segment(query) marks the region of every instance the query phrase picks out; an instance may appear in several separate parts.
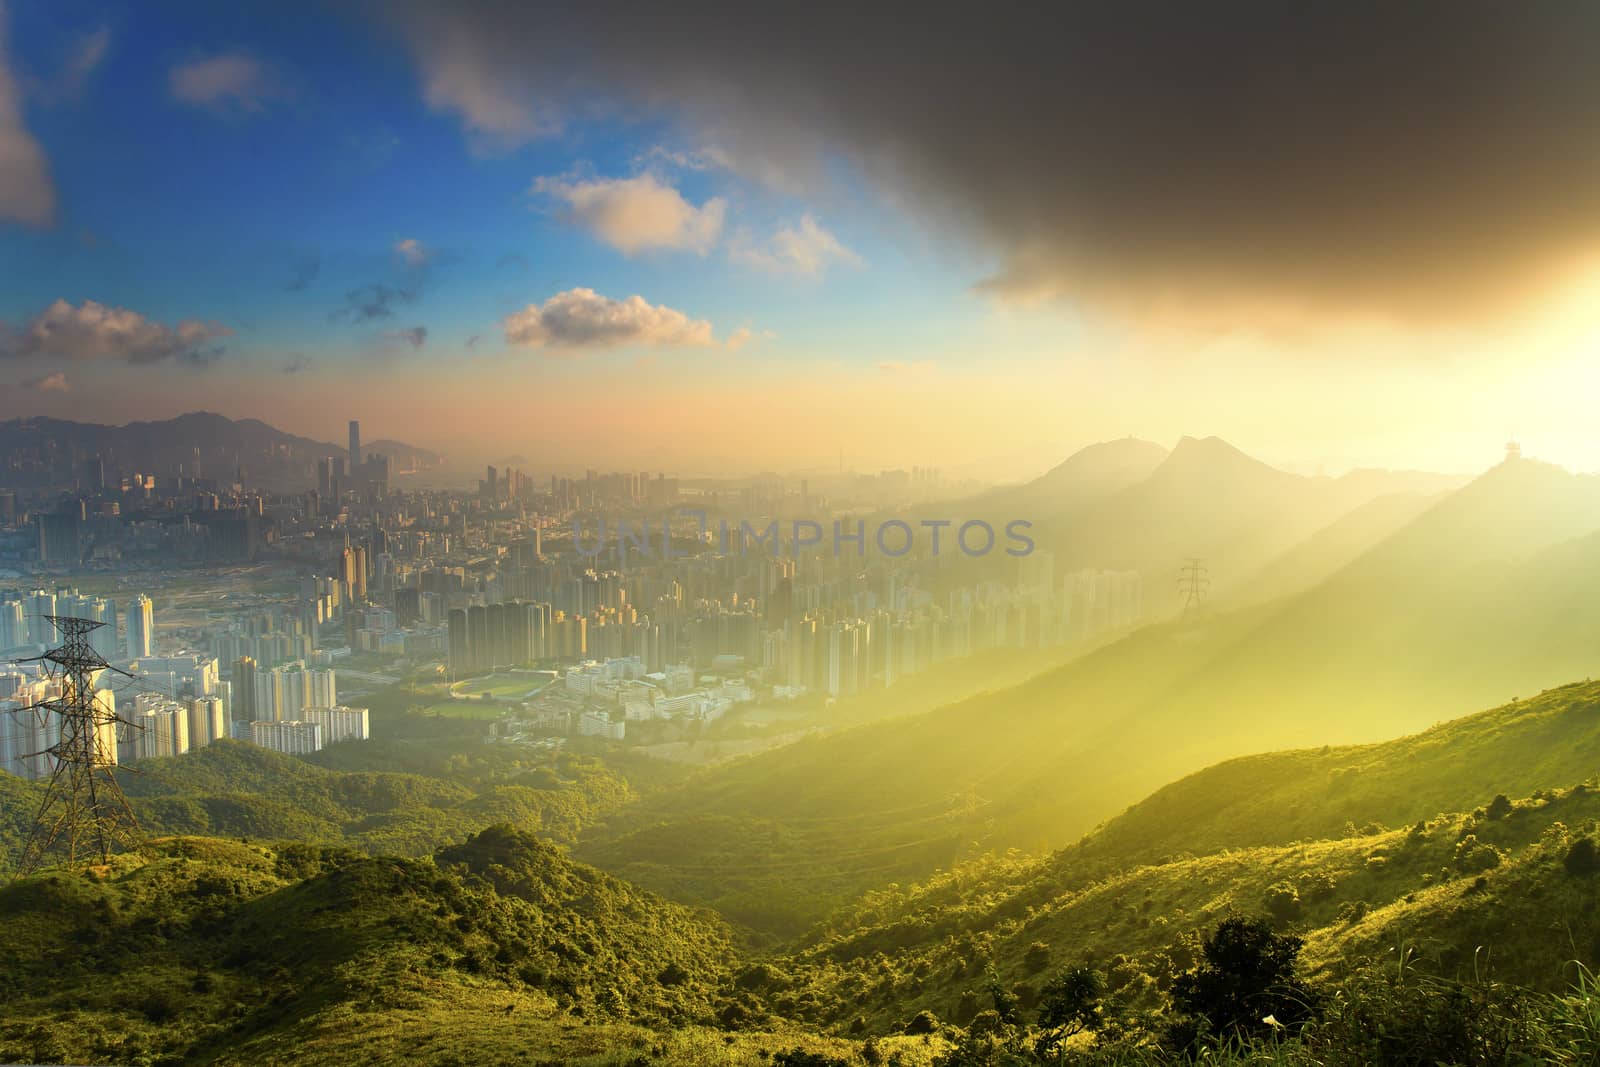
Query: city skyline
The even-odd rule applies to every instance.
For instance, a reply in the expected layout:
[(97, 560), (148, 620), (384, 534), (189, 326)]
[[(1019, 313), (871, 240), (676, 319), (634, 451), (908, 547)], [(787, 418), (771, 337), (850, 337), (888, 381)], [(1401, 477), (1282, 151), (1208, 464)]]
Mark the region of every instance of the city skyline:
[[(535, 453), (554, 468), (584, 463), (729, 473), (826, 466), (842, 450), (870, 468), (929, 463), (1004, 480), (1027, 477), (1093, 440), (1219, 435), (1284, 467), (1480, 470), (1509, 435), (1573, 470), (1600, 467), (1583, 398), (1595, 391), (1600, 218), (1585, 140), (1600, 94), (1582, 51), (1588, 16), (1495, 26), (1471, 5), (1452, 19), (1279, 17), (1248, 3), (1202, 19), (1022, 15), (994, 42), (995, 65), (940, 46), (941, 18), (909, 26), (680, 9), (649, 56), (613, 9), (559, 15), (487, 3), (305, 9), (283, 21), (264, 5), (229, 10), (65, 4), (0, 7), (0, 271), (0, 417), (44, 414), (120, 423), (205, 409), (336, 442), (345, 421), (473, 463)], [(1080, 61), (1082, 86), (1032, 76), (1043, 56), (1031, 36)], [(1240, 117), (1187, 133), (1180, 104)], [(1286, 77), (1277, 56), (1329, 61), (1316, 75)], [(1029, 137), (1010, 117), (1035, 111), (1060, 131)], [(1127, 64), (1095, 62), (1094, 43), (1123, 45)], [(1424, 80), (1407, 77), (1423, 50), (1436, 59)], [(894, 85), (937, 106), (907, 111)], [(548, 50), (564, 34), (584, 61)], [(1479, 47), (1494, 27), (1494, 66)]]

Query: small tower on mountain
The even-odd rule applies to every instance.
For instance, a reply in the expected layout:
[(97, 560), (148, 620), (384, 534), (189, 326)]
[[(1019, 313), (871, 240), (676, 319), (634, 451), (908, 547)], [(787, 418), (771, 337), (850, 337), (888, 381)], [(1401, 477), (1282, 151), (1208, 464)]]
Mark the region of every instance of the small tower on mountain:
[(1513, 438), (1505, 446), (1505, 458), (1504, 462), (1509, 463), (1522, 459), (1522, 453), (1520, 444)]

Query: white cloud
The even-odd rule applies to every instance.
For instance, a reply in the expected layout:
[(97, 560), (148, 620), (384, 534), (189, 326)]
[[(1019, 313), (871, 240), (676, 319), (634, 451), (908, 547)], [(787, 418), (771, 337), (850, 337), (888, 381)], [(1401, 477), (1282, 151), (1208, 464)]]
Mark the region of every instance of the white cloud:
[(64, 372), (57, 371), (23, 382), (21, 388), (41, 392), (55, 392), (64, 393), (71, 390), (71, 385)]
[(76, 307), (60, 298), (36, 316), (18, 336), (6, 344), (6, 354), (19, 357), (45, 356), (81, 360), (119, 360), (136, 364), (148, 364), (175, 357), (193, 362), (206, 362), (220, 353), (216, 341), (233, 333), (230, 329), (218, 323), (184, 319), (171, 328), (130, 309), (110, 307), (88, 299)]
[(169, 87), (174, 98), (185, 104), (219, 112), (260, 112), (269, 99), (280, 94), (280, 88), (263, 63), (246, 54), (235, 52), (182, 64), (172, 69), (169, 76)]
[(507, 342), (519, 346), (571, 351), (598, 350), (637, 345), (664, 347), (710, 347), (716, 344), (710, 322), (690, 319), (685, 313), (665, 306), (652, 305), (636, 294), (622, 301), (605, 297), (588, 288), (576, 288), (552, 296), (541, 305), (532, 305), (505, 317), (502, 324)]
[(697, 208), (689, 202), (673, 187), (647, 174), (632, 178), (573, 181), (545, 177), (535, 181), (532, 190), (563, 201), (573, 219), (591, 230), (599, 238), (629, 256), (645, 250), (660, 248), (690, 250), (703, 255), (714, 245), (722, 230), (727, 202), (716, 196)]
[(12, 221), (34, 226), (46, 226), (54, 222), (56, 195), (45, 153), (24, 124), (21, 92), (7, 61), (4, 5), (0, 2), (0, 221)]
[(743, 326), (733, 331), (729, 336), (726, 345), (729, 351), (736, 351), (753, 342), (762, 341), (770, 341), (776, 338), (777, 334), (771, 330), (764, 330), (756, 331), (747, 326)]
[(807, 212), (796, 226), (779, 228), (766, 242), (753, 242), (747, 233), (740, 234), (733, 242), (729, 250), (730, 258), (736, 262), (773, 272), (817, 276), (835, 264), (861, 266), (863, 262), (860, 256), (840, 242), (835, 235), (820, 225), (812, 215)]
[(408, 238), (398, 241), (394, 246), (394, 251), (404, 262), (408, 267), (419, 267), (425, 265), (432, 257), (432, 251), (415, 238)]
[(659, 162), (682, 170), (701, 171), (716, 169), (736, 170), (735, 163), (730, 154), (720, 147), (712, 145), (690, 150), (676, 150), (657, 145), (635, 157), (634, 162), (637, 167)]

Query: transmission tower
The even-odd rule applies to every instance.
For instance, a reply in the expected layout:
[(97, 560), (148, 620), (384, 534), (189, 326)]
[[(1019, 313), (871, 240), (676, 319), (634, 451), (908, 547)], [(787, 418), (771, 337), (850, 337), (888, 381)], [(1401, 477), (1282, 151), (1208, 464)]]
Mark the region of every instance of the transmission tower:
[(111, 667), (89, 643), (88, 633), (106, 624), (85, 618), (46, 616), (60, 634), (63, 644), (36, 657), (56, 684), (59, 696), (31, 707), (42, 726), (54, 719), (59, 723), (58, 740), (38, 755), (51, 755), (54, 764), (43, 799), (17, 864), (19, 876), (37, 870), (54, 853), (63, 853), (69, 867), (92, 855), (105, 864), (113, 852), (134, 846), (139, 838), (139, 826), (114, 774), (119, 731), (138, 727), (117, 715), (113, 707), (95, 688), (101, 671), (123, 672)]
[(1203, 558), (1189, 556), (1180, 569), (1179, 584), (1180, 593), (1185, 597), (1183, 612), (1185, 617), (1199, 610), (1209, 590), (1209, 583), (1208, 571)]

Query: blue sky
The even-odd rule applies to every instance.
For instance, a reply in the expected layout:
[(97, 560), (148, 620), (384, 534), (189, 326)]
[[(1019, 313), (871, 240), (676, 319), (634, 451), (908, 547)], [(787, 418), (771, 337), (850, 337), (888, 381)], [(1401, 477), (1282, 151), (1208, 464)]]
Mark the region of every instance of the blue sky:
[[(0, 313), (15, 323), (57, 297), (127, 306), (155, 319), (216, 318), (237, 331), (230, 349), (252, 359), (292, 350), (343, 359), (371, 345), (372, 327), (426, 326), (434, 346), (461, 346), (515, 308), (577, 286), (620, 298), (637, 293), (729, 331), (745, 326), (800, 344), (821, 344), (842, 323), (857, 323), (876, 346), (872, 325), (898, 304), (915, 318), (924, 340), (961, 327), (970, 268), (906, 258), (895, 226), (841, 198), (821, 221), (862, 263), (778, 278), (728, 262), (725, 238), (738, 228), (764, 234), (802, 219), (811, 206), (724, 172), (686, 169), (649, 153), (687, 150), (660, 121), (601, 121), (503, 153), (474, 151), (456, 120), (429, 108), (419, 94), (415, 69), (385, 39), (345, 19), (318, 19), (315, 33), (297, 24), (182, 5), (131, 12), (64, 5), (20, 7), (12, 13), (13, 63), (41, 81), (51, 79), (87, 35), (109, 26), (113, 42), (76, 97), (29, 109), (29, 128), (48, 150), (60, 208), (53, 229), (8, 231), (0, 248), (0, 264), (9, 279)], [(530, 191), (540, 176), (596, 181), (655, 173), (695, 206), (716, 195), (730, 201), (723, 239), (704, 252), (663, 249), (622, 256), (569, 217), (558, 199)], [(348, 292), (373, 285), (407, 286), (393, 246), (409, 238), (427, 249), (431, 259), (417, 295), (382, 322), (329, 328)], [(243, 99), (221, 96), (212, 106), (182, 102), (172, 94), (172, 70), (218, 56), (247, 56), (265, 72)], [(818, 302), (827, 303), (830, 329), (817, 328)]]

